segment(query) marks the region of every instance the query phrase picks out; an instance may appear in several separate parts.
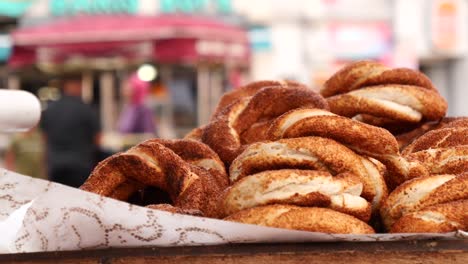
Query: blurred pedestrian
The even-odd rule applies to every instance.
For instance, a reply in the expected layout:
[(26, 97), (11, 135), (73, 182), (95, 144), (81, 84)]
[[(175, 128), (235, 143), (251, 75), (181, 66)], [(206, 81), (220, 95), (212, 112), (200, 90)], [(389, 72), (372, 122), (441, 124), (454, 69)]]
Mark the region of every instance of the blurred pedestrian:
[(152, 111), (149, 107), (145, 105), (145, 100), (149, 92), (150, 84), (147, 82), (143, 81), (138, 78), (137, 74), (133, 74), (128, 80), (128, 84), (123, 94), (127, 97), (128, 102), (125, 106), (119, 118), (118, 127), (119, 132), (125, 134), (155, 134), (156, 128)]
[(23, 133), (19, 133), (14, 136), (5, 154), (5, 167), (10, 170), (25, 175), (37, 178), (46, 179), (47, 175), (45, 171), (44, 156), (44, 147), (40, 131), (36, 128), (32, 128), (30, 131)]
[(80, 76), (69, 75), (64, 78), (62, 86), (62, 97), (57, 101), (50, 104), (43, 114), (41, 125), (43, 131), (45, 135), (48, 173), (49, 180), (74, 187), (79, 187), (88, 177), (95, 163), (95, 159), (100, 141), (100, 124), (97, 116), (91, 107), (83, 102), (81, 98), (82, 92), (82, 85)]

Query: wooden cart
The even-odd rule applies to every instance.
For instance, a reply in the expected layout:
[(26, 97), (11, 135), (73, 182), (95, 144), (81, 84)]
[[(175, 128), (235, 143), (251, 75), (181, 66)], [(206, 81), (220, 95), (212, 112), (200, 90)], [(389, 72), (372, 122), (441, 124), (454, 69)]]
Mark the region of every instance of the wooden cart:
[(0, 263), (78, 263), (95, 264), (100, 263), (104, 264), (128, 263), (132, 264), (161, 263), (201, 263), (205, 264), (212, 263), (228, 264), (233, 263), (251, 263), (255, 264), (272, 263), (344, 263), (348, 264), (359, 263), (385, 264), (390, 263), (468, 263), (468, 240), (453, 240), (429, 241), (367, 242), (311, 243), (281, 244), (244, 244), (213, 246), (160, 248), (156, 247), (138, 248), (120, 248), (95, 250), (18, 254), (0, 255)]

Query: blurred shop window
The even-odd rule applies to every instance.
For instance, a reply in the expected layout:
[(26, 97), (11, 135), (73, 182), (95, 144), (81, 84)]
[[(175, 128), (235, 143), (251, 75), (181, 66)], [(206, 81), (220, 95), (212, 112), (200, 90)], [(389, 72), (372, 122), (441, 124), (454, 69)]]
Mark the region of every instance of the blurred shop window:
[(169, 81), (168, 85), (170, 93), (170, 98), (173, 105), (174, 124), (177, 129), (192, 128), (197, 125), (197, 104), (196, 75), (195, 70), (183, 67), (175, 67), (173, 78)]
[(39, 88), (37, 95), (41, 103), (43, 111), (44, 110), (45, 110), (50, 102), (59, 100), (61, 96), (59, 88), (55, 87), (51, 85), (52, 86), (47, 86)]
[(184, 127), (191, 126), (196, 126), (196, 110), (195, 101), (194, 90), (191, 84), (190, 80), (184, 79), (177, 79), (179, 80), (174, 80), (170, 83), (172, 99), (174, 106), (175, 120), (176, 126), (180, 126)]
[(160, 0), (160, 7), (162, 12), (167, 13), (173, 13), (177, 12), (190, 13), (232, 13), (232, 7), (231, 0)]
[(13, 138), (5, 154), (5, 167), (10, 170), (17, 172), (21, 174), (37, 178), (47, 179), (47, 176), (45, 171), (44, 156), (44, 144), (41, 133), (36, 127), (27, 132), (16, 134)]
[(468, 45), (467, 22), (467, 10), (468, 3), (464, 0), (435, 0), (431, 2), (430, 33), (430, 39), (434, 52), (445, 55), (450, 55), (454, 56), (459, 55), (463, 55), (466, 53)]
[(337, 60), (349, 61), (365, 59), (371, 59), (380, 60), (388, 55), (392, 49), (392, 32), (390, 23), (380, 21), (368, 22), (347, 22), (335, 21), (328, 24), (328, 28), (330, 49)]
[(272, 48), (271, 37), (271, 33), (269, 27), (264, 26), (260, 25), (254, 25), (256, 26), (251, 26), (248, 31), (249, 42), (251, 47), (252, 51), (257, 52), (266, 52), (271, 50)]
[(11, 39), (9, 35), (6, 35), (0, 34), (0, 63), (5, 62), (7, 61), (11, 54), (12, 48), (12, 44)]

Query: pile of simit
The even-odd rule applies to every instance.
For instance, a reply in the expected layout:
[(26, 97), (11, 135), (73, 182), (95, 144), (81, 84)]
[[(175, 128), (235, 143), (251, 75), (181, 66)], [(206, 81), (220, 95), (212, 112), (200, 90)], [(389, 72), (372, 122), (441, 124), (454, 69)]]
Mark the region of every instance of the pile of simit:
[(125, 201), (136, 194), (145, 197), (154, 187), (167, 193), (169, 202), (162, 204), (154, 200), (145, 202), (150, 208), (266, 226), (318, 232), (348, 234), (368, 234), (383, 230), (390, 232), (445, 232), (468, 229), (468, 118), (446, 118), (447, 104), (427, 77), (416, 71), (401, 68), (391, 69), (375, 62), (361, 61), (349, 65), (340, 70), (327, 81), (319, 94), (298, 83), (289, 81), (259, 81), (224, 94), (209, 123), (190, 132), (184, 139), (176, 140), (155, 139), (146, 141), (122, 153), (117, 154), (100, 162), (81, 189)]

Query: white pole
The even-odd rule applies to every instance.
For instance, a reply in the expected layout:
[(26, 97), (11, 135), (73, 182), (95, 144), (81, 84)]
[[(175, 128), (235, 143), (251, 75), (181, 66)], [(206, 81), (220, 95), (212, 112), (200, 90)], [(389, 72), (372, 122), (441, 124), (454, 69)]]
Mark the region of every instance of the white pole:
[(83, 73), (82, 84), (82, 98), (85, 103), (91, 103), (93, 99), (93, 77), (91, 72), (88, 71)]
[(104, 132), (111, 132), (114, 127), (115, 114), (114, 85), (114, 80), (112, 72), (103, 72), (100, 76), (100, 103), (101, 121), (102, 127)]
[(211, 88), (209, 68), (205, 65), (199, 65), (197, 68), (197, 88), (198, 92), (197, 101), (198, 119), (197, 117), (198, 126), (205, 124), (209, 121), (210, 115), (210, 90)]
[(7, 85), (8, 89), (17, 90), (19, 90), (21, 88), (21, 84), (20, 79), (17, 75), (9, 75), (7, 79)]

